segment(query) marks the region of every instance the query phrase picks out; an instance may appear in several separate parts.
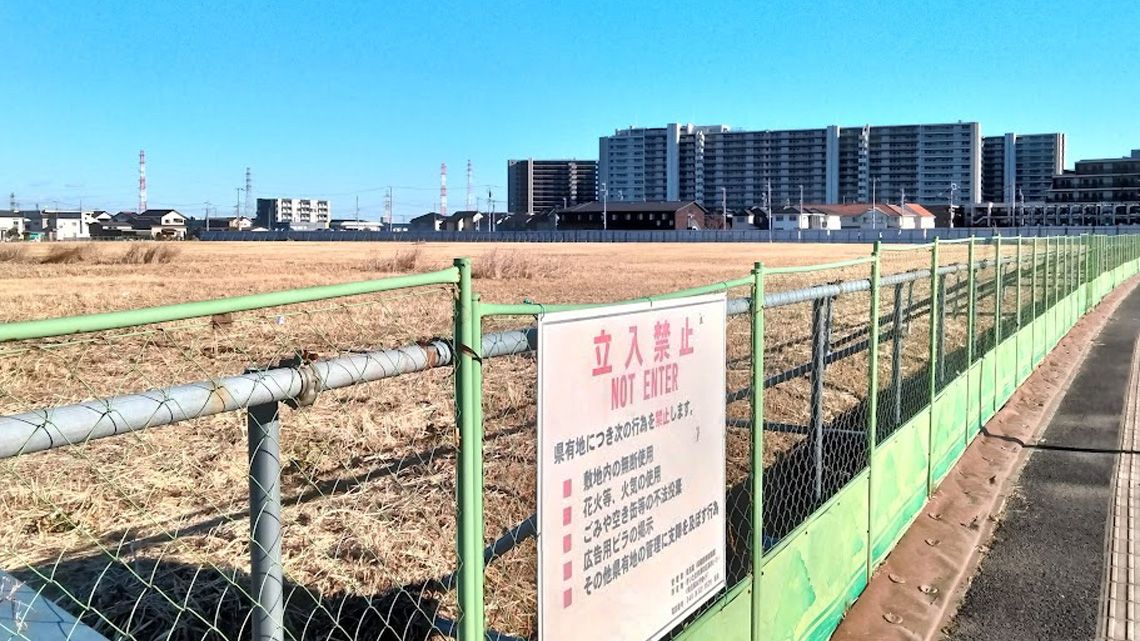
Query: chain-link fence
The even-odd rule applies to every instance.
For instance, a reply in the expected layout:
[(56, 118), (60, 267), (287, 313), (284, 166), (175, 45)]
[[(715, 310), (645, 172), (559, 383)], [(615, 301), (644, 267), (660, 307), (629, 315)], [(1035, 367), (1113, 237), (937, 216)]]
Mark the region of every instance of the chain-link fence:
[[(439, 617), (456, 617), (456, 601), (439, 580), (455, 572), (455, 452), (451, 370), (432, 367), (447, 357), (454, 287), (445, 274), (426, 286), (232, 312), (65, 337), (8, 342), (0, 350), (0, 412), (9, 416), (3, 430), (0, 567), (104, 637), (122, 639), (242, 639), (280, 629), (271, 639), (429, 638)], [(4, 631), (18, 638), (43, 634), (33, 617)]]
[[(65, 627), (70, 616), (102, 637), (120, 639), (348, 639), (536, 638), (539, 630), (537, 332), (534, 319), (564, 306), (486, 304), (475, 297), (465, 262), (455, 268), (414, 277), (91, 317), (0, 325), (0, 586), (2, 629), (14, 638), (35, 638), (46, 607)], [(976, 423), (992, 413), (1078, 316), (1136, 268), (1137, 248), (1133, 238), (970, 239), (915, 247), (882, 247), (866, 258), (811, 267), (760, 266), (752, 276), (698, 290), (726, 294), (725, 351), (726, 442), (723, 464), (726, 585), (666, 636), (688, 636), (699, 618), (726, 616), (718, 606), (750, 593), (749, 619), (762, 638), (799, 638), (841, 614), (976, 431)], [(1011, 358), (1019, 377), (1002, 378)]]
[[(866, 467), (868, 393), (871, 260), (865, 259), (823, 268), (775, 268), (765, 272), (764, 411), (764, 530), (766, 546), (774, 546), (808, 519), (811, 514)], [(858, 288), (842, 288), (842, 283), (861, 283)]]

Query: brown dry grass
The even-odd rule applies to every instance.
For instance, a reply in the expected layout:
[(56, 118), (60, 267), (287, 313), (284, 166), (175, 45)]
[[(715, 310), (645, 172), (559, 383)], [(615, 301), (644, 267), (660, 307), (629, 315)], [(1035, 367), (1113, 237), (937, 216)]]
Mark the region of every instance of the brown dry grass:
[[(187, 597), (214, 625), (185, 614), (177, 620), (189, 639), (216, 624), (215, 636), (237, 636), (248, 614), (248, 599), (233, 596), (248, 585), (246, 444), (243, 415), (233, 413), (0, 462), (0, 568), (35, 578), (32, 570), (54, 574), (73, 594), (95, 594), (101, 609), (146, 598), (148, 617), (171, 623)], [(316, 617), (305, 637), (334, 627), (334, 613), (399, 610), (403, 615), (374, 615), (370, 626), (422, 626), (427, 613), (455, 614), (454, 595), (423, 583), (454, 570), (455, 447), (451, 372), (441, 370), (325, 393), (310, 407), (282, 412), (284, 554), (288, 581), (324, 601), (303, 606)], [(769, 265), (808, 264), (866, 255), (867, 247), (847, 245), (416, 245), (345, 243), (187, 243), (169, 260), (110, 265), (89, 252), (118, 256), (122, 246), (61, 245), (29, 247), (0, 282), (3, 321), (88, 313), (360, 279), (362, 271), (382, 274), (443, 268), (456, 256), (471, 255), (483, 301), (592, 302), (630, 298), (739, 277), (758, 259)], [(452, 289), (440, 287), (240, 314), (225, 323), (181, 322), (150, 332), (120, 331), (70, 341), (61, 339), (2, 346), (0, 357), (0, 413), (21, 411), (224, 375), (275, 362), (299, 350), (329, 356), (450, 334)], [(493, 539), (534, 511), (534, 359), (524, 356), (489, 361), (485, 369), (487, 537)], [(534, 544), (532, 540), (488, 567), (488, 622), (497, 629), (526, 636), (534, 631)], [(804, 362), (810, 304), (770, 312), (771, 340), (788, 342), (767, 364), (770, 371)], [(829, 412), (841, 413), (859, 402), (867, 360), (851, 359), (829, 371)], [(734, 390), (748, 384), (748, 325), (744, 316), (730, 320), (729, 386)], [(803, 421), (807, 386), (799, 381), (766, 394), (766, 407), (782, 420)], [(747, 478), (747, 431), (729, 430), (729, 483)], [(854, 331), (866, 322), (866, 299), (853, 298), (837, 311), (837, 333)], [(772, 278), (768, 291), (860, 275), (848, 270), (821, 275)], [(803, 437), (766, 432), (765, 466)], [(44, 263), (43, 258), (68, 252), (84, 255), (85, 262)], [(512, 319), (487, 322), (488, 330), (528, 322)], [(747, 417), (747, 403), (735, 403), (729, 414)]]
[(21, 244), (11, 243), (0, 244), (0, 262), (20, 262), (24, 260), (26, 255), (26, 247)]

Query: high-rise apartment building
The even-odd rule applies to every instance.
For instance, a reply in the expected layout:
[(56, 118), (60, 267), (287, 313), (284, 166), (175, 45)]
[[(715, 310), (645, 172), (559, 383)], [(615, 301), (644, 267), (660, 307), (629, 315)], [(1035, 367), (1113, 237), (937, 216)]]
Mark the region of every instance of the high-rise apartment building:
[(284, 198), (257, 198), (256, 224), (272, 230), (282, 227), (308, 229), (328, 228), (331, 218), (329, 200)]
[[(866, 202), (872, 199), (884, 202), (907, 202), (948, 204), (953, 190), (955, 204), (979, 202), (981, 197), (981, 162), (982, 144), (980, 126), (976, 121), (955, 123), (884, 126), (868, 126), (844, 129), (841, 135), (841, 147), (846, 146), (846, 162), (840, 165), (841, 182), (847, 187), (839, 193), (841, 202)], [(843, 145), (842, 134), (849, 138)]]
[(762, 131), (733, 131), (725, 125), (705, 126), (671, 124), (661, 128), (629, 128), (599, 139), (599, 186), (609, 199), (618, 201), (695, 200), (715, 211), (725, 200), (731, 209), (765, 204), (770, 197), (773, 207), (800, 202), (815, 203), (869, 202), (873, 195), (880, 200), (947, 203), (952, 185), (956, 186), (956, 203), (979, 201), (981, 193), (981, 130), (977, 123), (952, 124), (841, 128), (836, 126), (814, 129)]
[(544, 213), (553, 209), (595, 201), (597, 197), (597, 162), (578, 160), (528, 160), (508, 160), (508, 211), (515, 213)]
[(1052, 184), (1053, 177), (1064, 172), (1066, 134), (1057, 133), (1022, 135), (1008, 133), (1002, 136), (988, 136), (983, 139), (983, 176), (982, 201), (1010, 205), (1022, 202), (1043, 203)]

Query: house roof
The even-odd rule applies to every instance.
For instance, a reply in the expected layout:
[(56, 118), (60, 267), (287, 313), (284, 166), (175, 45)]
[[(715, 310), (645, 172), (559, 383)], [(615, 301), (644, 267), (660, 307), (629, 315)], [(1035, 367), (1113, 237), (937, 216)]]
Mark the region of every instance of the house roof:
[(0, 210), (0, 218), (23, 218), (30, 214), (37, 213), (39, 212), (17, 210)]
[(935, 217), (935, 214), (923, 206), (915, 203), (906, 203), (905, 208), (915, 215), (921, 217)]
[(413, 218), (408, 222), (412, 222), (424, 220), (444, 220), (448, 218), (437, 212), (430, 212)]
[[(854, 204), (803, 204), (804, 213), (830, 215), (842, 217), (855, 217), (865, 215), (873, 209), (869, 203), (858, 203)], [(908, 216), (925, 217), (935, 217), (930, 211), (919, 205), (908, 203), (902, 206), (888, 203), (876, 203), (874, 208), (883, 215), (894, 217)], [(798, 213), (799, 206), (784, 206), (780, 213)]]
[(480, 216), (484, 215), (483, 213), (475, 210), (461, 210), (453, 213), (446, 217), (449, 221), (455, 221), (467, 218), (473, 218), (476, 216)]
[[(706, 209), (695, 201), (659, 201), (637, 202), (617, 201), (615, 202), (607, 202), (604, 206), (607, 213), (671, 212), (675, 212), (687, 206), (694, 205), (707, 214)], [(603, 202), (591, 202), (573, 206), (560, 210), (559, 213), (601, 213), (603, 209)]]
[(175, 209), (148, 209), (138, 215), (149, 217), (158, 217), (173, 213), (177, 214), (185, 218), (183, 214)]

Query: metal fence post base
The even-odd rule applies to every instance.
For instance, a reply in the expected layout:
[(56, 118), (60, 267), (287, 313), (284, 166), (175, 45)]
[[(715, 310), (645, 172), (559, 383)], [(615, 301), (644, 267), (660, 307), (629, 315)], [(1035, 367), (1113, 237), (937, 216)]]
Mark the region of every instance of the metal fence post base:
[(255, 603), (252, 619), (252, 636), (255, 641), (282, 641), (284, 637), (283, 617), (284, 613), (280, 485), (280, 435), (279, 404), (274, 402), (248, 408), (247, 416), (249, 457), (250, 515), (251, 590)]

